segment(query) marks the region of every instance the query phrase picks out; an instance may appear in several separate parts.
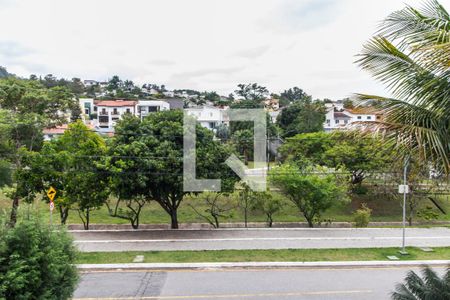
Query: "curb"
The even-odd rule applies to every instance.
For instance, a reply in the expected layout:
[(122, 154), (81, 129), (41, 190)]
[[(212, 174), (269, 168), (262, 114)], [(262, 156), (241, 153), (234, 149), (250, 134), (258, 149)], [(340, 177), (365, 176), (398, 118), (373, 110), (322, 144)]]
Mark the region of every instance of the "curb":
[(426, 260), (424, 261), (349, 261), (329, 262), (325, 261), (317, 262), (263, 262), (211, 263), (138, 263), (116, 264), (81, 264), (77, 265), (78, 270), (86, 272), (115, 271), (141, 271), (145, 270), (150, 271), (189, 270), (215, 270), (238, 269), (308, 269), (312, 268), (321, 269), (329, 268), (338, 269), (352, 268), (356, 269), (361, 268), (407, 267), (418, 267), (426, 265), (434, 267), (445, 267), (450, 266), (450, 260)]
[[(139, 230), (133, 230), (129, 224), (90, 224), (90, 230), (128, 230), (132, 231), (147, 230), (165, 230), (170, 229), (170, 224), (141, 224)], [(244, 223), (238, 222), (233, 223), (221, 223), (221, 229), (269, 229), (266, 223), (262, 222), (249, 222), (247, 228), (245, 227)], [(272, 229), (290, 229), (305, 228), (309, 229), (307, 222), (274, 222)], [(210, 224), (204, 223), (180, 223), (180, 229), (190, 230), (209, 229), (213, 230), (214, 229)], [(332, 222), (334, 223), (318, 225), (314, 228), (354, 228), (353, 223), (351, 222)], [(446, 226), (450, 225), (450, 221), (434, 221), (430, 222), (414, 222), (413, 226)], [(403, 222), (370, 222), (368, 227), (378, 227), (401, 226)], [(66, 226), (70, 230), (74, 230), (85, 231), (82, 224), (70, 224)]]

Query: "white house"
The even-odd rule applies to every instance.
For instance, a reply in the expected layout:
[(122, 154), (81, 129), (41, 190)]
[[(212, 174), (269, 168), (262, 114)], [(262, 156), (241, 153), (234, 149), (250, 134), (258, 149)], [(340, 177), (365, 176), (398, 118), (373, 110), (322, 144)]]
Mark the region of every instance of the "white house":
[(370, 107), (362, 107), (351, 109), (345, 109), (339, 105), (327, 105), (326, 120), (324, 124), (324, 130), (329, 131), (343, 129), (348, 129), (351, 124), (355, 125), (355, 122), (373, 122), (378, 121), (382, 119), (382, 114), (374, 109)]
[(90, 115), (95, 112), (94, 107), (94, 99), (90, 98), (80, 98), (79, 102), (80, 104), (81, 111), (87, 116), (91, 116)]
[(214, 129), (220, 125), (224, 124), (229, 126), (229, 120), (225, 109), (211, 106), (205, 106), (201, 107), (193, 107), (184, 109), (188, 115), (195, 117), (202, 127), (210, 129)]
[(166, 97), (173, 98), (174, 96), (174, 92), (172, 91), (164, 91), (162, 94)]
[(102, 100), (94, 102), (97, 109), (97, 126), (100, 131), (108, 132), (112, 132), (116, 123), (123, 115), (127, 113), (131, 114), (136, 115), (136, 109), (137, 101), (131, 100)]
[(83, 83), (85, 87), (89, 87), (98, 85), (100, 83), (94, 80), (84, 80)]
[(169, 103), (164, 101), (148, 100), (139, 100), (137, 104), (136, 105), (136, 115), (142, 119), (150, 113), (153, 112), (163, 111), (166, 110), (170, 110), (170, 105)]

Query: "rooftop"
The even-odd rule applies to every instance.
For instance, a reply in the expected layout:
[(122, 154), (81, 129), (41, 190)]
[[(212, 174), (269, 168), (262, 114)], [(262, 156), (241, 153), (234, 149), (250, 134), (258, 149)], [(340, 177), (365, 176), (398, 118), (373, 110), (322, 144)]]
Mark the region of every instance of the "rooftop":
[(95, 101), (95, 103), (96, 106), (115, 107), (120, 107), (135, 106), (137, 103), (137, 101), (133, 100), (99, 100)]

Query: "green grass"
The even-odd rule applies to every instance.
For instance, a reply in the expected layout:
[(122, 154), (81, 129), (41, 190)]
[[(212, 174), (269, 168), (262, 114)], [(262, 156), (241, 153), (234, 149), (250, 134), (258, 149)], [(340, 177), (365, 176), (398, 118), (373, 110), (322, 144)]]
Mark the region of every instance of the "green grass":
[[(352, 213), (361, 206), (361, 203), (366, 203), (373, 210), (371, 221), (401, 221), (401, 212), (400, 199), (396, 200), (391, 200), (383, 197), (363, 196), (355, 196), (351, 202), (343, 205), (338, 203), (328, 210), (322, 217), (324, 219), (330, 219), (334, 222), (349, 222), (353, 221)], [(187, 197), (180, 206), (179, 211), (179, 223), (202, 223), (206, 221), (196, 214), (189, 204), (195, 205), (199, 211), (203, 211), (207, 208), (192, 197)], [(144, 207), (141, 216), (140, 224), (170, 223), (170, 218), (157, 202), (151, 202)], [(305, 220), (294, 205), (286, 199), (283, 209), (273, 217), (275, 222), (304, 222)], [(91, 224), (130, 224), (127, 220), (116, 218), (109, 216), (106, 206), (91, 212)], [(25, 213), (29, 211), (37, 212), (44, 220), (49, 220), (49, 215), (48, 204), (38, 199), (34, 203), (29, 205), (22, 202), (20, 207), (21, 213)], [(443, 197), (439, 200), (441, 204), (447, 212), (447, 215), (439, 214), (439, 220), (446, 221), (450, 221), (450, 197)], [(243, 222), (243, 211), (237, 208), (232, 211), (231, 217), (226, 218), (222, 218), (220, 222)], [(0, 194), (0, 212), (3, 210), (5, 214), (9, 213), (11, 202)], [(255, 212), (251, 212), (249, 216), (249, 222), (265, 222), (267, 218), (261, 213)], [(76, 211), (70, 211), (67, 224), (82, 224)], [(54, 213), (55, 223), (60, 220), (56, 209)], [(422, 205), (430, 205), (431, 202), (424, 201)]]
[(356, 249), (298, 249), (276, 250), (228, 250), (206, 251), (161, 251), (139, 252), (104, 252), (80, 253), (76, 263), (91, 264), (116, 263), (131, 263), (136, 255), (144, 255), (144, 263), (179, 263), (202, 262), (294, 262), (317, 261), (361, 261), (388, 260), (387, 255), (395, 255), (402, 260), (437, 260), (450, 258), (450, 247), (440, 248), (434, 248), (434, 252), (424, 252), (417, 248), (406, 248), (410, 255), (401, 256), (398, 252), (399, 248), (378, 248)]

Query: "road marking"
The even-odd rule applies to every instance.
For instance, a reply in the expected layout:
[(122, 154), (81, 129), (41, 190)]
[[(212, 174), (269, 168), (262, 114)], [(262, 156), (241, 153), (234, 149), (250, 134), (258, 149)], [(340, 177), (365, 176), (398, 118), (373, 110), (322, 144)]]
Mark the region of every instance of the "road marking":
[[(143, 239), (133, 239), (111, 240), (75, 240), (74, 243), (156, 243), (171, 242), (169, 243), (178, 242), (212, 242), (253, 241), (301, 241), (316, 240), (320, 241), (325, 240), (400, 240), (403, 238), (401, 237), (296, 237), (274, 238), (231, 238), (209, 239), (151, 239), (147, 240)], [(409, 240), (422, 239), (428, 240), (431, 239), (450, 239), (450, 236), (423, 236), (415, 237), (411, 236), (406, 238)]]
[(86, 298), (73, 298), (73, 300), (93, 300), (97, 299), (104, 300), (121, 300), (144, 299), (198, 299), (239, 298), (271, 297), (293, 297), (298, 296), (331, 295), (339, 295), (362, 294), (368, 294), (374, 292), (371, 290), (346, 290), (342, 291), (312, 291), (298, 292), (276, 293), (265, 293), (243, 294), (221, 294), (199, 295), (185, 295), (163, 296), (153, 296), (131, 297), (126, 297)]

